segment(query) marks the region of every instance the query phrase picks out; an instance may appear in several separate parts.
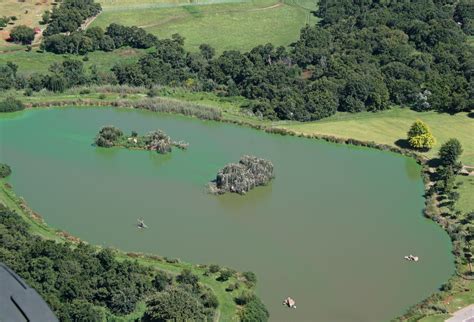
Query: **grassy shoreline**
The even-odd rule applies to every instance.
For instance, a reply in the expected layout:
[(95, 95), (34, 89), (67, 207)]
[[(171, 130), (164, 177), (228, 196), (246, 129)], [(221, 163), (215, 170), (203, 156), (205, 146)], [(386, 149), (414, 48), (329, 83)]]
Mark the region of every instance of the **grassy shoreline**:
[[(312, 130), (319, 124), (329, 124), (337, 122), (344, 124), (349, 116), (343, 115), (337, 115), (335, 120), (324, 120), (320, 122), (305, 123), (289, 122), (272, 122), (258, 119), (240, 112), (235, 103), (231, 101), (226, 104), (203, 94), (200, 98), (186, 96), (178, 98), (172, 97), (158, 98), (165, 102), (169, 100), (176, 101), (183, 100), (189, 104), (196, 104), (196, 101), (200, 102), (199, 106), (205, 106), (210, 109), (214, 108), (220, 112), (222, 116), (213, 120), (247, 126), (273, 133), (326, 140), (332, 142), (362, 146), (399, 153), (416, 159), (423, 167), (423, 177), (426, 189), (430, 187), (428, 161), (433, 157), (435, 152), (422, 154), (402, 148), (392, 142), (379, 142), (376, 135), (370, 140), (354, 139), (344, 135), (338, 136), (320, 131)], [(127, 95), (111, 92), (104, 98), (98, 98), (98, 93), (87, 94), (84, 98), (77, 99), (77, 94), (67, 95), (43, 96), (38, 99), (30, 98), (24, 98), (30, 107), (64, 106), (74, 105), (79, 106), (89, 105), (94, 106), (114, 106), (113, 102), (105, 99), (120, 100), (128, 102), (122, 107), (135, 108), (145, 108), (140, 102), (146, 95), (139, 91)], [(456, 311), (459, 307), (474, 303), (474, 281), (463, 278), (462, 273), (467, 271), (467, 267), (461, 267), (457, 265), (457, 273), (449, 282), (452, 286), (451, 290), (442, 291), (425, 300), (424, 304), (443, 309), (450, 313)], [(426, 216), (436, 221), (446, 230), (449, 224), (449, 220), (439, 221), (442, 209), (436, 204), (430, 204), (431, 200), (427, 198), (425, 212)], [(464, 184), (461, 191), (462, 209), (467, 212), (472, 209), (472, 201), (469, 197), (472, 192), (474, 185)], [(415, 314), (419, 304), (405, 315), (398, 319), (414, 321), (422, 317)], [(368, 115), (369, 119), (375, 120), (378, 116), (392, 113), (391, 117), (396, 118), (401, 112), (400, 108), (391, 111)], [(466, 115), (461, 115), (457, 122), (467, 122), (468, 129), (473, 119)], [(436, 311), (432, 311), (437, 314), (428, 315), (422, 321), (433, 321), (440, 316)], [(468, 144), (465, 148), (468, 158), (463, 160), (470, 160), (474, 149)], [(423, 118), (427, 116), (437, 116), (432, 113), (413, 113), (412, 116)], [(471, 177), (459, 177), (458, 179), (470, 182)], [(150, 259), (146, 257), (139, 259), (148, 264)], [(391, 134), (407, 130), (403, 128), (393, 132), (386, 131)], [(165, 269), (178, 269), (171, 265), (162, 268)], [(169, 113), (176, 113), (176, 110), (164, 110)], [(454, 117), (445, 115), (439, 120)], [(219, 298), (228, 294), (219, 294), (215, 293)], [(224, 321), (226, 315), (221, 312), (221, 317)], [(433, 129), (437, 134), (438, 124)], [(187, 114), (189, 116), (199, 117), (199, 115)], [(230, 304), (228, 310), (232, 310)], [(378, 133), (368, 131), (368, 133)], [(409, 111), (408, 115), (413, 112)]]

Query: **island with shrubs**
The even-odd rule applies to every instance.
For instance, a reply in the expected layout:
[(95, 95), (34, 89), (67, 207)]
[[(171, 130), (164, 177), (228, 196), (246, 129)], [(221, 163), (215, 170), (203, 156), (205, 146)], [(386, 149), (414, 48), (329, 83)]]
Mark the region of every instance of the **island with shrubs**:
[(166, 133), (161, 130), (157, 130), (151, 131), (144, 135), (140, 136), (133, 130), (130, 136), (126, 136), (121, 129), (114, 126), (103, 126), (100, 130), (95, 139), (95, 146), (104, 147), (108, 148), (113, 147), (124, 147), (130, 149), (138, 149), (156, 151), (161, 154), (165, 154), (171, 152), (173, 146), (182, 149), (186, 149), (189, 145), (188, 143), (181, 141), (173, 141)]
[(223, 194), (227, 192), (231, 192), (240, 194), (244, 194), (254, 188), (260, 186), (268, 184), (274, 177), (274, 167), (271, 161), (253, 156), (245, 155), (241, 157), (238, 163), (230, 163), (220, 170), (217, 175), (215, 180), (209, 183), (209, 189), (211, 193), (218, 194)]

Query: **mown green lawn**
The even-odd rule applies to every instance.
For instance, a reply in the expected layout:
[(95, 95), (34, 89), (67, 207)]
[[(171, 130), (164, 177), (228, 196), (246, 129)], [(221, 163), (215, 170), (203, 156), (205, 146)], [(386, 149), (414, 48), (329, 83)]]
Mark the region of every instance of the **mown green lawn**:
[[(249, 50), (259, 44), (271, 43), (276, 46), (287, 45), (298, 39), (300, 30), (306, 23), (314, 23), (317, 19), (309, 12), (315, 8), (315, 1), (303, 0), (264, 0), (238, 1), (234, 3), (227, 1), (193, 1), (188, 5), (183, 5), (183, 0), (171, 1), (158, 0), (154, 1), (147, 0), (132, 3), (128, 0), (103, 0), (104, 10), (90, 26), (106, 27), (113, 22), (131, 26), (139, 26), (161, 38), (167, 38), (176, 32), (185, 37), (185, 47), (189, 50), (197, 50), (200, 44), (207, 43), (214, 47), (219, 52), (232, 49), (244, 51)], [(219, 2), (215, 4), (203, 4)]]
[(457, 191), (460, 193), (460, 197), (455, 206), (460, 210), (464, 212), (474, 211), (474, 176), (458, 176), (456, 181), (459, 186)]
[(433, 111), (420, 113), (408, 109), (394, 108), (387, 111), (376, 113), (368, 112), (353, 114), (339, 113), (332, 117), (320, 121), (305, 123), (295, 123), (289, 122), (285, 124), (278, 124), (283, 127), (307, 134), (320, 134), (329, 135), (346, 138), (351, 138), (393, 145), (400, 139), (406, 139), (406, 135), (409, 128), (414, 121), (419, 119), (425, 122), (431, 129), (437, 141), (436, 145), (429, 152), (425, 153), (428, 157), (435, 157), (441, 144), (449, 139), (454, 137), (460, 140), (463, 146), (464, 152), (461, 158), (462, 162), (469, 165), (474, 165), (474, 141), (473, 137), (474, 129), (474, 118), (465, 113), (459, 113), (455, 115), (442, 114)]

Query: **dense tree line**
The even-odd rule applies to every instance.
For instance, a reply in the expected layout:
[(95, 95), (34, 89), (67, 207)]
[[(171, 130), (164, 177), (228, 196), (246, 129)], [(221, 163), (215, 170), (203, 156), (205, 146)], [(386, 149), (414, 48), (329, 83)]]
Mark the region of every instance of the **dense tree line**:
[(364, 111), (381, 111), (393, 105), (408, 106), (417, 111), (435, 110), (450, 113), (473, 110), (474, 106), (474, 49), (465, 40), (472, 32), (473, 6), (470, 1), (431, 0), (411, 1), (375, 1), (323, 0), (315, 14), (321, 19), (317, 25), (303, 27), (298, 40), (290, 46), (275, 48), (272, 44), (260, 45), (245, 53), (231, 50), (216, 56), (213, 48), (203, 43), (197, 53), (184, 50), (184, 38), (176, 34), (169, 39), (159, 39), (136, 27), (127, 27), (111, 24), (104, 33), (99, 27), (75, 32), (68, 35), (58, 34), (45, 39), (42, 47), (53, 52), (84, 53), (94, 50), (110, 50), (123, 46), (142, 48), (156, 46), (156, 50), (141, 57), (137, 62), (116, 64), (112, 69), (113, 74), (99, 73), (94, 69), (86, 77), (84, 72), (71, 80), (59, 69), (52, 67), (52, 75), (36, 75), (26, 80), (14, 75), (8, 67), (0, 67), (0, 79), (8, 79), (3, 88), (20, 88), (29, 87), (35, 90), (40, 87), (60, 91), (71, 86), (84, 84), (115, 83), (142, 86), (164, 85), (183, 86), (195, 91), (210, 91), (223, 96), (243, 96), (249, 100), (244, 107), (259, 117), (305, 121), (321, 119), (342, 111), (354, 113)]
[(44, 32), (44, 36), (50, 36), (56, 34), (73, 32), (78, 30), (81, 25), (85, 20), (98, 14), (102, 10), (100, 4), (94, 2), (94, 0), (63, 0), (60, 6), (54, 7), (51, 13), (45, 13), (43, 16), (43, 23), (49, 24)]
[(175, 278), (167, 273), (142, 266), (132, 261), (118, 261), (112, 251), (108, 249), (98, 250), (91, 246), (81, 243), (76, 246), (43, 239), (30, 233), (28, 226), (21, 217), (0, 204), (0, 261), (5, 263), (20, 276), (45, 299), (61, 321), (95, 321), (114, 320), (113, 315), (118, 316), (128, 314), (134, 311), (138, 302), (148, 298), (146, 314), (144, 320), (162, 321), (166, 318), (178, 320), (185, 315), (189, 320), (201, 320), (212, 317), (218, 305), (217, 298), (211, 290), (200, 283), (198, 277), (186, 269)]
[(112, 24), (107, 27), (105, 32), (99, 27), (93, 27), (89, 28), (85, 31), (81, 30), (73, 32), (69, 34), (56, 34), (46, 37), (42, 43), (41, 48), (46, 51), (58, 54), (78, 54), (83, 55), (87, 53), (99, 50), (104, 51), (111, 51), (117, 48), (128, 46), (134, 48), (149, 48), (153, 46), (157, 43), (157, 37), (146, 32), (142, 28), (134, 27), (128, 27), (116, 24)]
[(156, 52), (148, 54), (135, 64), (117, 65), (113, 70), (119, 82), (132, 85), (171, 84), (192, 85), (197, 90), (213, 91), (226, 95), (241, 95), (254, 101), (247, 107), (256, 114), (271, 118), (293, 119), (305, 121), (323, 118), (340, 111), (354, 112), (383, 110), (394, 104), (412, 107), (417, 110), (435, 110), (452, 113), (473, 109), (474, 96), (472, 72), (474, 65), (473, 49), (466, 43), (466, 34), (470, 34), (469, 28), (472, 5), (465, 1), (458, 2), (425, 0), (421, 1), (387, 2), (366, 0), (362, 2), (327, 0), (321, 2), (316, 13), (321, 20), (317, 25), (304, 27), (298, 40), (288, 48), (276, 48), (270, 44), (258, 46), (246, 53), (227, 51), (215, 58), (209, 54), (208, 46), (202, 46), (199, 53), (186, 52), (183, 47), (183, 38), (178, 36), (158, 42)]

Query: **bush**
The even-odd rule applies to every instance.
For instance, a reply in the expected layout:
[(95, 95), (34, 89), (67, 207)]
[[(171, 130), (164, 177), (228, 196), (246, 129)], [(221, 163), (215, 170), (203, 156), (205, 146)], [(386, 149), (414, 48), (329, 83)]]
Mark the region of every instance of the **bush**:
[(235, 299), (235, 303), (239, 305), (245, 305), (251, 301), (252, 301), (253, 298), (256, 297), (254, 293), (253, 292), (248, 290), (243, 290)]
[(225, 291), (227, 292), (231, 292), (240, 288), (240, 284), (237, 282), (236, 283), (230, 284), (226, 287)]
[(220, 271), (220, 266), (216, 264), (211, 264), (209, 267), (209, 272), (212, 273), (216, 273)]
[(152, 88), (147, 92), (147, 96), (151, 98), (154, 97), (158, 96), (159, 93), (157, 89), (153, 88)]
[(29, 96), (28, 97), (33, 95), (33, 91), (32, 88), (29, 87), (25, 89), (24, 94), (25, 96)]
[(220, 276), (216, 279), (219, 281), (226, 281), (233, 276), (233, 272), (227, 269), (222, 271), (221, 270)]
[(24, 25), (20, 25), (13, 28), (10, 34), (10, 37), (12, 41), (16, 43), (20, 43), (24, 45), (30, 45), (34, 39), (35, 35), (35, 33), (33, 29), (28, 27)]
[(7, 98), (0, 102), (0, 112), (13, 112), (22, 110), (25, 108), (22, 102), (12, 97), (7, 97)]
[(181, 284), (186, 284), (194, 286), (197, 285), (198, 281), (198, 276), (194, 274), (193, 274), (191, 270), (187, 268), (184, 268), (181, 273), (176, 277), (176, 281)]
[(247, 282), (251, 285), (255, 285), (257, 282), (257, 278), (255, 273), (248, 271), (250, 272), (245, 272), (241, 274), (245, 277), (245, 278)]
[(6, 165), (8, 164), (0, 163), (0, 178), (4, 178), (10, 175), (12, 171), (11, 170), (10, 166)]
[(119, 129), (113, 126), (105, 126), (101, 128), (101, 129), (95, 140), (95, 144), (98, 146), (103, 147), (111, 147), (123, 136), (123, 132)]
[(242, 322), (252, 322), (256, 321), (263, 322), (268, 321), (270, 315), (268, 311), (264, 305), (258, 297), (253, 296), (241, 312), (241, 316), (240, 317)]
[(153, 287), (154, 286), (157, 291), (161, 292), (168, 288), (168, 286), (172, 285), (173, 283), (173, 277), (169, 274), (163, 271), (158, 271), (154, 278), (152, 282)]
[(463, 152), (461, 144), (457, 139), (453, 138), (451, 139), (450, 139), (442, 145), (439, 151), (439, 158), (441, 159), (441, 163), (445, 166), (453, 166), (457, 164), (458, 159), (462, 153)]
[(164, 292), (158, 293), (150, 298), (147, 302), (147, 310), (144, 317), (144, 321), (200, 321), (205, 320), (204, 307), (195, 296), (182, 288), (173, 288)]

